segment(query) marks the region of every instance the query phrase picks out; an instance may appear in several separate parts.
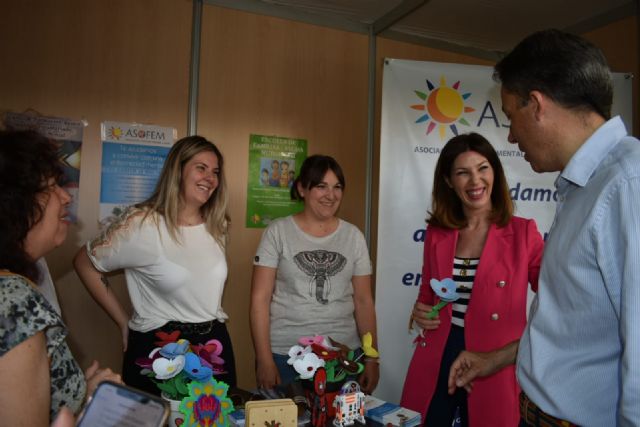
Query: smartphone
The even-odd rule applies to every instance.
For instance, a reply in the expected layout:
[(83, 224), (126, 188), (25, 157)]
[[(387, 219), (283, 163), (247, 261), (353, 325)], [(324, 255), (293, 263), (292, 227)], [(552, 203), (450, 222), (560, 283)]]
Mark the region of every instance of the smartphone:
[(118, 384), (108, 381), (99, 384), (79, 418), (77, 427), (162, 427), (166, 424), (169, 414), (169, 403), (158, 397), (122, 384)]

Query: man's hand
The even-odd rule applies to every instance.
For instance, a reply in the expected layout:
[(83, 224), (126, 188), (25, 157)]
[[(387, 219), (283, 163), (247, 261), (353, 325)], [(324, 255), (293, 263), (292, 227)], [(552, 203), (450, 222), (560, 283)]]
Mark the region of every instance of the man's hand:
[(473, 385), (473, 380), (478, 377), (484, 377), (489, 376), (509, 365), (515, 363), (520, 341), (516, 340), (497, 350), (485, 353), (464, 351), (463, 350), (453, 363), (450, 370), (448, 382), (448, 390), (449, 394), (453, 394), (457, 387), (463, 387), (467, 392), (471, 392)]
[(473, 385), (473, 380), (477, 377), (481, 377), (489, 375), (496, 371), (492, 371), (494, 363), (491, 357), (491, 353), (478, 353), (463, 351), (456, 359), (451, 366), (448, 381), (448, 390), (449, 394), (454, 394), (457, 387), (464, 388), (467, 392), (471, 392)]

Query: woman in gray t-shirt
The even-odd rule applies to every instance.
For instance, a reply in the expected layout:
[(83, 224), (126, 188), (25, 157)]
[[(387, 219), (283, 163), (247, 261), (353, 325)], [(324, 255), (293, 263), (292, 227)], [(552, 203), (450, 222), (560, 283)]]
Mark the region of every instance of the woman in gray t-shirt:
[[(351, 348), (359, 348), (361, 335), (370, 332), (376, 344), (376, 319), (371, 287), (371, 262), (363, 235), (355, 226), (338, 218), (336, 214), (341, 202), (345, 185), (345, 179), (339, 164), (329, 156), (315, 155), (306, 159), (291, 190), (292, 199), (304, 201), (304, 210), (297, 214), (276, 220), (265, 230), (254, 260), (251, 300), (251, 327), (256, 356), (256, 377), (259, 388), (270, 388), (291, 383), (297, 373), (287, 363), (288, 349), (297, 343), (300, 336), (327, 335)], [(364, 392), (371, 393), (378, 382), (379, 372), (376, 360), (367, 359), (364, 371), (359, 380)]]

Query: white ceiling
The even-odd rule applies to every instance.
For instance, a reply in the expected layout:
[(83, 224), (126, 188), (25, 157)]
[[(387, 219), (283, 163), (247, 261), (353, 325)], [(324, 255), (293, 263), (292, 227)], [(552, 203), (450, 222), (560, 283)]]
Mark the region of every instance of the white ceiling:
[(366, 33), (371, 32), (379, 36), (392, 38), (492, 59), (507, 51), (526, 35), (537, 30), (553, 27), (576, 33), (585, 32), (622, 18), (637, 14), (640, 0), (384, 0), (205, 0), (205, 3), (352, 31)]

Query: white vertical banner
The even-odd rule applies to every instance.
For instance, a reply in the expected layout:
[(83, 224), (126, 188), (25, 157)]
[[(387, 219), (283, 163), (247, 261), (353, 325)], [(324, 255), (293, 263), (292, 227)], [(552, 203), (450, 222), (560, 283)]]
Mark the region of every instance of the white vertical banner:
[[(457, 134), (476, 132), (487, 138), (495, 148), (506, 172), (511, 195), (516, 207), (516, 215), (535, 219), (544, 238), (553, 220), (556, 196), (554, 183), (557, 173), (535, 174), (516, 145), (508, 143), (509, 122), (501, 109), (500, 86), (492, 80), (493, 67), (457, 64), (385, 59), (382, 98), (379, 213), (376, 282), (376, 306), (378, 321), (379, 347), (381, 354), (381, 377), (375, 395), (386, 401), (399, 403), (408, 364), (413, 351), (414, 334), (408, 332), (408, 321), (421, 281), (422, 258), (427, 212), (430, 208), (434, 169), (441, 149), (448, 140)], [(630, 130), (631, 110), (631, 80), (628, 75), (614, 74), (615, 90), (623, 95), (615, 98), (614, 114), (621, 114)]]

